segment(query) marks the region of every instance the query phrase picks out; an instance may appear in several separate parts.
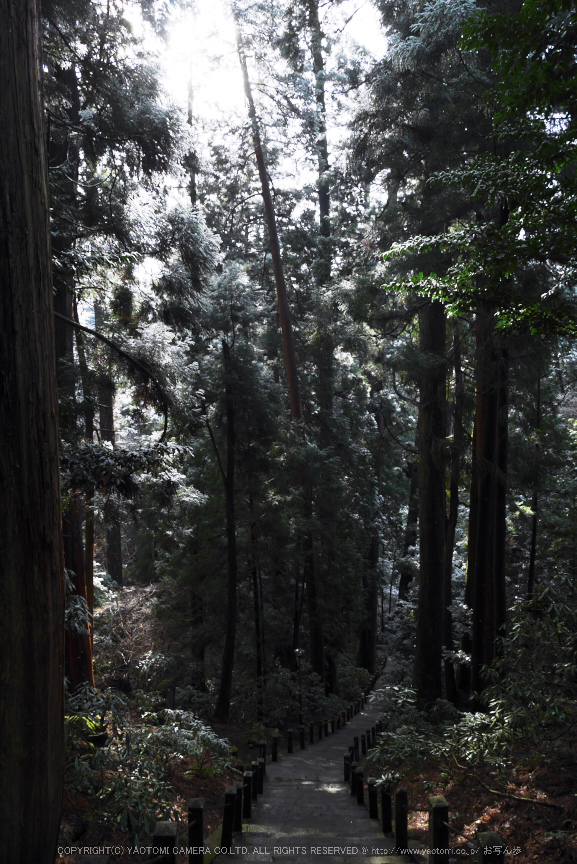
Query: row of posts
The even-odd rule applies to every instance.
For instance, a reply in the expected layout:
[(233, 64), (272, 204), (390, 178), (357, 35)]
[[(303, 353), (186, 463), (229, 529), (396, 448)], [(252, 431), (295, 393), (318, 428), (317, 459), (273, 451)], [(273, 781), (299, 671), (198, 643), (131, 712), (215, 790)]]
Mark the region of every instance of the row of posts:
[[(260, 756), (251, 764), (251, 770), (244, 771), (242, 780), (225, 789), (222, 828), (220, 848), (231, 850), (233, 845), (233, 833), (242, 831), (243, 820), (252, 817), (252, 805), (264, 791), (264, 777), (266, 769), (266, 742), (262, 741), (259, 746)], [(188, 864), (204, 864), (205, 837), (204, 824), (204, 798), (188, 800)], [(167, 853), (153, 860), (155, 864), (176, 864), (177, 857), (174, 851), (178, 846), (178, 824), (174, 822), (157, 822), (153, 837), (153, 847), (169, 849)]]
[[(369, 818), (379, 821), (379, 796), (381, 803), (380, 809), (383, 834), (394, 834), (394, 843), (396, 855), (408, 848), (408, 819), (409, 807), (407, 790), (403, 788), (397, 789), (393, 796), (387, 787), (375, 778), (368, 778), (366, 785), (368, 800)], [(375, 744), (376, 734), (382, 732), (382, 721), (377, 721), (376, 725), (360, 736), (354, 736), (353, 744), (344, 755), (344, 782), (349, 783), (351, 796), (356, 798), (357, 804), (365, 806), (365, 789), (363, 768), (359, 765), (360, 757), (367, 754), (367, 750)], [(443, 796), (430, 796), (429, 801), (429, 846), (432, 851), (429, 857), (429, 864), (448, 864), (450, 855), (449, 850), (449, 807)], [(483, 861), (491, 864), (504, 861), (504, 845), (496, 832), (490, 832), (479, 837), (480, 845), (477, 850), (482, 856)]]
[[(308, 728), (308, 740), (311, 745), (317, 740), (319, 741), (345, 726), (352, 718), (360, 712), (366, 703), (368, 692), (364, 696), (347, 706), (345, 710), (334, 717), (316, 723), (310, 722)], [(292, 755), (298, 735), (299, 749), (306, 749), (307, 729), (302, 723), (297, 730), (287, 729), (287, 753)], [(278, 733), (273, 737), (272, 748), (272, 761), (278, 761)]]
[[(243, 781), (225, 789), (225, 797), (220, 848), (231, 849), (233, 844), (233, 832), (242, 830), (243, 819), (251, 818), (252, 812), (252, 802), (257, 800), (257, 796), (263, 793), (267, 746), (265, 740), (259, 743), (259, 759), (252, 763), (251, 770), (243, 772)], [(189, 864), (204, 864), (204, 799), (189, 799), (188, 815), (189, 819), (188, 830)], [(334, 717), (316, 723), (309, 723), (309, 743), (315, 743), (315, 726), (318, 731), (318, 741), (341, 728), (363, 709), (368, 695), (368, 691), (361, 698), (347, 706), (345, 710)], [(171, 850), (178, 846), (178, 826), (176, 822), (157, 822), (153, 838), (153, 847), (167, 848)], [(280, 734), (276, 733), (272, 737), (271, 759), (274, 763), (278, 761)], [(155, 864), (176, 864), (176, 855), (170, 850), (166, 855), (153, 859)], [(297, 731), (300, 749), (305, 749), (306, 729), (302, 724)], [(287, 732), (287, 753), (293, 753), (294, 745), (294, 730), (290, 729)], [(374, 729), (368, 746), (366, 736), (362, 735), (362, 752), (367, 753), (367, 747), (375, 744)], [(375, 678), (370, 684), (374, 687)]]

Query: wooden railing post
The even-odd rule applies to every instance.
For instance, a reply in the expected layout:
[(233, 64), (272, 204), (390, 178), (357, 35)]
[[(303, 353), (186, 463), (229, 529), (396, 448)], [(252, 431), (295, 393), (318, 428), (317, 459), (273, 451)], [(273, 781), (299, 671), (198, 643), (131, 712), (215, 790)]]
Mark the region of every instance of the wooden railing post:
[(350, 782), (350, 768), (351, 760), (350, 755), (347, 751), (344, 755), (344, 782)]
[(480, 844), (478, 852), (478, 860), (484, 864), (500, 864), (505, 861), (505, 844), (498, 833), (494, 832), (479, 832), (478, 837)]
[(360, 762), (359, 743), (359, 738), (358, 736), (354, 736), (354, 758), (356, 762)]
[(163, 857), (163, 864), (176, 864), (177, 858), (173, 849), (178, 848), (178, 822), (160, 821), (156, 823), (153, 836), (153, 847), (167, 849), (167, 853), (160, 853)]
[(364, 774), (362, 768), (358, 767), (356, 770), (356, 792), (357, 804), (364, 805)]
[(377, 783), (376, 778), (369, 778), (367, 781), (369, 808), (369, 815), (371, 819), (378, 819), (378, 799), (376, 783)]
[(381, 785), (381, 807), (382, 829), (384, 834), (388, 834), (392, 833), (392, 797), (389, 791), (385, 787), (384, 785)]
[(227, 787), (225, 790), (225, 796), (221, 839), (221, 847), (231, 850), (232, 846), (236, 804), (237, 792), (236, 787)]
[(350, 764), (350, 788), (351, 796), (356, 796), (356, 770), (358, 767), (358, 763), (355, 761)]
[(234, 831), (242, 831), (243, 803), (243, 782), (237, 782), (235, 785), (236, 791), (234, 815)]
[(252, 810), (252, 795), (253, 771), (248, 771), (243, 774), (244, 785), (243, 794), (243, 818), (250, 818)]
[[(433, 850), (429, 857), (430, 864), (448, 864), (449, 860), (449, 855), (448, 851), (449, 843), (449, 831), (448, 827), (449, 811), (448, 805), (444, 797), (440, 796), (429, 796), (429, 846)], [(433, 851), (435, 850), (447, 850), (445, 851)]]
[(406, 790), (401, 788), (396, 791), (394, 800), (395, 812), (395, 846), (396, 850), (408, 848), (408, 794)]
[(366, 756), (367, 752), (366, 734), (361, 734), (361, 754)]
[(204, 846), (204, 798), (197, 798), (188, 800), (188, 847), (197, 849), (196, 853), (189, 852), (188, 864), (204, 864), (204, 854), (202, 850)]

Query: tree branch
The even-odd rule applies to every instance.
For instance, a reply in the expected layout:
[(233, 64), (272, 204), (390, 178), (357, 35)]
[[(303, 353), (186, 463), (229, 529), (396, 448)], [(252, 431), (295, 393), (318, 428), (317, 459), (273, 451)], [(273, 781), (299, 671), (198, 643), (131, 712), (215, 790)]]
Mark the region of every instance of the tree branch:
[(164, 416), (164, 426), (163, 431), (158, 443), (162, 443), (166, 437), (168, 421), (168, 407), (171, 400), (165, 392), (160, 384), (151, 373), (140, 361), (133, 357), (113, 341), (107, 337), (93, 329), (79, 323), (54, 311), (54, 316), (75, 328), (88, 333), (106, 344), (120, 356), (124, 358), (131, 365), (145, 375), (146, 379), (151, 381), (155, 388), (159, 396)]
[(554, 809), (563, 810), (563, 807), (543, 800), (524, 797), (497, 790), (491, 788), (475, 774), (469, 771), (469, 775), (473, 777), (480, 785), (490, 793), (503, 797), (511, 798), (511, 799), (527, 803), (536, 804)]

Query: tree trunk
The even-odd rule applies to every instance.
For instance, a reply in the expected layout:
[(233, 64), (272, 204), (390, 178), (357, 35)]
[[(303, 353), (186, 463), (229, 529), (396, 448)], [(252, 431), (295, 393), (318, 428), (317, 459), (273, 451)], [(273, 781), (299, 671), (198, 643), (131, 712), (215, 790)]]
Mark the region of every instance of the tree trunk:
[(419, 443), (420, 495), (419, 506), (420, 574), (415, 658), (413, 680), (419, 702), (423, 707), (442, 697), (442, 635), (443, 605), (445, 514), (445, 469), (443, 451), (443, 441), (445, 437), (446, 367), (445, 352), (445, 313), (441, 302), (431, 301), (422, 306), (419, 314), (420, 348), (425, 366), (421, 373), (419, 417)]
[(5, 827), (0, 847), (1, 864), (51, 864), (55, 861), (63, 787), (64, 756), (63, 715), (63, 639), (64, 587), (60, 511), (57, 410), (52, 288), (50, 278), (49, 210), (41, 90), (40, 4), (31, 0), (0, 0), (0, 115), (3, 129), (0, 138), (0, 423), (2, 438), (0, 449), (0, 667), (0, 809)]
[(237, 608), (237, 559), (235, 498), (235, 397), (230, 358), (230, 350), (227, 342), (223, 339), (222, 344), (226, 383), (226, 407), (227, 441), (226, 473), (224, 479), (227, 549), (227, 595), (225, 640), (220, 685), (214, 717), (221, 722), (227, 722), (229, 718), (235, 648)]
[(533, 596), (535, 576), (536, 548), (538, 519), (539, 499), (539, 479), (540, 445), (539, 441), (541, 406), (541, 372), (539, 367), (537, 380), (536, 413), (535, 429), (537, 436), (534, 451), (535, 464), (534, 473), (534, 480), (532, 500), (532, 507), (531, 534), (529, 563), (527, 585), (527, 599), (531, 600)]
[[(85, 493), (84, 508), (85, 542), (84, 547), (84, 570), (86, 589), (86, 597), (90, 615), (91, 651), (93, 652), (94, 581), (94, 510), (92, 503), (94, 492), (94, 486)], [(93, 443), (94, 415), (93, 383), (87, 362), (83, 334), (81, 330), (75, 329), (77, 351), (82, 382), (84, 415), (85, 415), (85, 433), (87, 443)], [(76, 301), (73, 305), (74, 320), (79, 323)]]
[[(477, 431), (476, 419), (474, 419), (471, 448), (471, 473), (468, 534), (467, 564), (464, 603), (472, 611), (474, 604), (474, 580), (478, 507), (478, 476), (476, 452)], [(465, 662), (460, 664), (457, 676), (457, 687), (467, 693), (471, 691), (471, 668), (469, 663)], [(471, 634), (468, 630), (463, 635), (461, 642), (461, 649), (471, 656), (472, 648), (472, 641)]]
[[(416, 546), (418, 534), (419, 500), (419, 462), (417, 458), (409, 463), (410, 479), (409, 495), (407, 519), (404, 536), (402, 556), (404, 560), (408, 554), (409, 549)], [(408, 590), (413, 577), (411, 568), (402, 562), (399, 566), (400, 577), (398, 595), (398, 600), (407, 600)], [(419, 449), (419, 425), (418, 422), (415, 434), (415, 449)]]
[[(453, 444), (451, 456), (451, 464), (449, 490), (449, 510), (446, 527), (444, 559), (444, 577), (443, 644), (446, 651), (453, 651), (454, 647), (452, 632), (452, 616), (450, 610), (452, 603), (452, 566), (456, 528), (458, 517), (461, 454), (464, 439), (463, 420), (464, 398), (464, 378), (461, 366), (460, 345), (460, 337), (456, 321), (453, 325), (453, 360), (455, 375), (455, 385), (453, 409)], [(457, 699), (455, 674), (452, 660), (444, 659), (445, 696), (448, 700), (455, 703)]]
[(261, 720), (263, 716), (263, 662), (262, 639), (262, 628), (259, 592), (257, 528), (254, 516), (254, 504), (252, 492), (252, 479), (249, 473), (249, 500), (250, 524), (250, 564), (252, 580), (255, 638), (256, 671), (257, 689), (257, 720)]
[[(117, 502), (110, 495), (104, 506), (104, 518), (106, 525), (106, 568), (109, 575), (119, 586), (123, 584), (122, 553), (122, 535)], [(114, 398), (115, 387), (112, 378), (107, 376), (102, 376), (99, 381), (98, 388), (100, 439), (115, 445)], [(95, 325), (100, 329), (102, 317), (102, 310), (98, 302), (95, 306)]]
[[(300, 397), (294, 341), (276, 222), (269, 181), (256, 113), (240, 31), (237, 25), (237, 47), (251, 123), (253, 141), (266, 217), (274, 273), (284, 350), (292, 419), (298, 421), (302, 420), (302, 406)], [(306, 588), (310, 638), (309, 643), (310, 661), (314, 671), (325, 681), (324, 646), (321, 606), (320, 602), (318, 580), (314, 556), (314, 539), (309, 527), (303, 545), (303, 557), (304, 577)], [(312, 490), (305, 479), (301, 478), (304, 500), (305, 521), (310, 522), (312, 515)]]
[(495, 654), (495, 637), (505, 623), (505, 576), (504, 561), (506, 526), (506, 491), (508, 442), (507, 437), (507, 385), (508, 363), (506, 350), (495, 335), (491, 313), (478, 313), (476, 326), (477, 342), (477, 357), (476, 454), (478, 485), (475, 543), (475, 564), (473, 584), (473, 618), (471, 684), (473, 690), (479, 692), (486, 686), (481, 669), (493, 661)]

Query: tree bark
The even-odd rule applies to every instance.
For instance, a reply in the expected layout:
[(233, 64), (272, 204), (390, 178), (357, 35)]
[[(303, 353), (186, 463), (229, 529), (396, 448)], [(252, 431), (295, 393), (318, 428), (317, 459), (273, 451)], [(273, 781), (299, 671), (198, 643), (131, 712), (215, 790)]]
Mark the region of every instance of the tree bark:
[(52, 289), (50, 277), (49, 210), (41, 84), (40, 4), (31, 0), (0, 0), (0, 116), (3, 122), (0, 143), (0, 426), (2, 433), (0, 452), (0, 689), (0, 809), (5, 827), (0, 848), (1, 864), (54, 864), (62, 799), (64, 762), (63, 709), (63, 649), (64, 587), (60, 513), (57, 408)]
[(437, 301), (431, 301), (422, 306), (419, 315), (420, 347), (425, 367), (421, 373), (419, 416), (419, 453), (420, 487), (419, 510), (420, 565), (419, 597), (417, 615), (416, 649), (413, 676), (413, 681), (419, 703), (424, 707), (442, 697), (442, 637), (443, 601), (445, 517), (445, 468), (443, 451), (446, 405), (445, 314), (443, 305)]
[(535, 464), (534, 473), (534, 479), (532, 499), (532, 507), (531, 534), (529, 563), (527, 583), (527, 599), (531, 600), (533, 596), (535, 576), (537, 530), (539, 514), (539, 488), (540, 444), (539, 439), (541, 411), (541, 371), (539, 367), (537, 381), (536, 410), (535, 431), (537, 435), (534, 451)]
[(508, 359), (506, 350), (494, 332), (493, 318), (490, 312), (478, 312), (476, 326), (477, 348), (476, 449), (477, 479), (477, 509), (473, 587), (473, 616), (471, 685), (474, 692), (481, 692), (485, 685), (482, 667), (491, 663), (495, 655), (495, 638), (505, 623), (505, 573), (504, 562), (506, 527), (506, 492), (508, 447), (507, 422)]
[[(419, 462), (417, 458), (409, 463), (410, 478), (409, 495), (407, 518), (404, 535), (402, 557), (406, 558), (410, 548), (416, 546), (418, 535), (419, 501)], [(399, 600), (407, 600), (408, 590), (413, 577), (411, 568), (404, 564), (400, 564), (399, 568), (400, 576), (398, 595)], [(415, 434), (415, 449), (419, 449), (419, 425), (418, 422)]]
[(230, 357), (230, 349), (227, 342), (223, 338), (222, 345), (226, 384), (226, 418), (227, 440), (226, 472), (224, 476), (225, 505), (226, 513), (227, 561), (227, 595), (225, 640), (220, 685), (214, 717), (221, 722), (227, 722), (229, 717), (235, 647), (237, 608), (237, 555), (235, 501), (235, 398)]
[[(452, 617), (450, 609), (452, 602), (452, 567), (456, 527), (458, 518), (461, 453), (464, 438), (463, 421), (464, 399), (464, 377), (461, 365), (460, 336), (456, 322), (453, 322), (453, 362), (455, 374), (455, 384), (453, 408), (453, 445), (452, 449), (449, 490), (449, 510), (446, 526), (444, 560), (443, 646), (448, 651), (453, 651), (454, 647), (452, 632)], [(448, 700), (455, 703), (457, 699), (455, 672), (452, 660), (444, 659), (445, 696)]]

